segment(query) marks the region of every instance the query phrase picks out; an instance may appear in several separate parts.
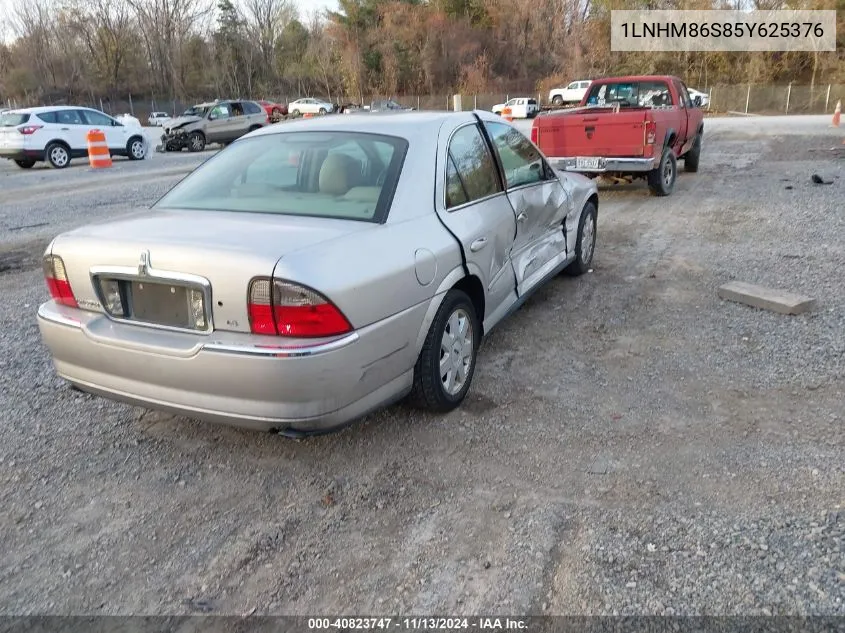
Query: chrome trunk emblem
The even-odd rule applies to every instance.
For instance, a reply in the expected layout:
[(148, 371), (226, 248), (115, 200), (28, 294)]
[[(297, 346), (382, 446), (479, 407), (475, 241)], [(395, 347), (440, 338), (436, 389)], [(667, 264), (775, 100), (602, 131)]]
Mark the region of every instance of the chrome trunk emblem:
[(148, 250), (142, 252), (140, 258), (137, 271), (139, 276), (144, 276), (148, 275), (150, 266), (150, 253)]

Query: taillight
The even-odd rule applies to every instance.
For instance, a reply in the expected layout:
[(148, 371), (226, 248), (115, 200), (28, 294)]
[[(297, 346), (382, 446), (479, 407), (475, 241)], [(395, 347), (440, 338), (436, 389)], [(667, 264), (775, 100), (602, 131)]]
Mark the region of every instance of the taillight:
[(19, 132), (23, 135), (29, 135), (33, 134), (44, 126), (36, 125), (28, 125), (17, 128)]
[(646, 145), (653, 145), (656, 140), (656, 125), (655, 121), (647, 121), (645, 125), (645, 141)]
[(266, 278), (256, 278), (250, 284), (248, 295), (248, 311), (251, 333), (258, 334), (308, 338), (339, 335), (352, 331), (352, 326), (336, 306), (321, 294), (307, 287), (285, 281)]
[(536, 124), (536, 123), (532, 126), (531, 131), (530, 140), (536, 145), (540, 144), (539, 143), (539, 130)]
[(64, 305), (76, 308), (78, 305), (67, 277), (65, 266), (61, 258), (54, 255), (46, 255), (43, 260), (43, 266), (44, 274), (50, 295), (57, 302)]

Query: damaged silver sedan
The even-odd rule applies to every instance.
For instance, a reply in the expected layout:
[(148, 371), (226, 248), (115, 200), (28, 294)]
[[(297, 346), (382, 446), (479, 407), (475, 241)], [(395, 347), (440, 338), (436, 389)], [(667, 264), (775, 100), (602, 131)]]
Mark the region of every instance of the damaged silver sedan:
[(43, 266), (51, 298), (38, 309), (38, 324), (59, 375), (83, 390), (129, 403), (201, 419), (295, 436), (331, 430), (406, 396), (427, 410), (444, 413), (458, 407), (471, 387), (480, 340), (532, 293), (560, 272), (579, 276), (590, 268), (596, 240), (598, 197), (595, 182), (580, 175), (553, 170), (538, 149), (519, 131), (495, 115), (478, 111), (330, 117), (265, 128), (242, 138), (206, 162), (163, 197), (151, 210), (60, 234), (48, 247)]

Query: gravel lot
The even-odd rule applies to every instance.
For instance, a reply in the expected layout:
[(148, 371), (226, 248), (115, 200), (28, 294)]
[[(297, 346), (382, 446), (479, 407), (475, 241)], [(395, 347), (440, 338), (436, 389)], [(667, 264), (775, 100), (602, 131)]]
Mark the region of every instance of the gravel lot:
[[(595, 271), (576, 280), (561, 277), (539, 293), (486, 340), (468, 401), (459, 411), (437, 418), (397, 405), (337, 434), (301, 441), (219, 427), (117, 404), (72, 391), (56, 378), (34, 321), (36, 306), (47, 297), (38, 260), (49, 238), (64, 229), (151, 203), (193, 166), (211, 154), (158, 155), (142, 163), (119, 162), (107, 175), (93, 174), (83, 162), (65, 171), (0, 169), (0, 330), (4, 442), (0, 448), (0, 614), (254, 613), (291, 614), (818, 614), (845, 615), (845, 399), (845, 145), (826, 117), (708, 120), (700, 174), (681, 174), (674, 196), (653, 199), (642, 184), (602, 189)], [(820, 303), (811, 314), (791, 318), (719, 301), (716, 288), (732, 278), (812, 294)], [(833, 185), (812, 185), (813, 172), (832, 178)]]

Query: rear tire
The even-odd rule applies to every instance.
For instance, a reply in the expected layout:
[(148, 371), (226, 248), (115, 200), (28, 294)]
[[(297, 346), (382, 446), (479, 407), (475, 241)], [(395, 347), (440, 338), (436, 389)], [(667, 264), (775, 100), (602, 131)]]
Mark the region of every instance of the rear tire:
[(321, 107), (319, 110), (319, 114), (321, 115), (325, 115), (327, 112), (327, 110), (326, 109)]
[(670, 195), (673, 191), (677, 176), (677, 160), (671, 148), (665, 147), (661, 156), (660, 162), (657, 168), (648, 173), (648, 186), (654, 194), (661, 197)]
[(579, 276), (587, 273), (590, 269), (593, 258), (597, 234), (597, 208), (591, 200), (585, 204), (580, 218), (575, 249), (576, 259), (564, 269), (564, 273), (569, 276)]
[(562, 96), (558, 95), (556, 95), (552, 100), (552, 104), (559, 107), (563, 105), (563, 100)]
[(45, 149), (45, 155), (49, 163), (53, 168), (60, 169), (66, 168), (70, 163), (70, 151), (68, 147), (62, 143), (52, 142)]
[(467, 294), (456, 288), (447, 293), (434, 318), (415, 366), (413, 387), (409, 399), (414, 405), (432, 412), (445, 413), (458, 407), (468, 392), (474, 373), (481, 330), (473, 303)]
[(21, 168), (24, 169), (29, 169), (34, 166), (36, 161), (32, 159), (17, 159), (13, 161)]
[(702, 141), (702, 135), (699, 132), (696, 136), (691, 148), (684, 157), (684, 168), (686, 172), (693, 173), (697, 172), (699, 167), (699, 163)]

